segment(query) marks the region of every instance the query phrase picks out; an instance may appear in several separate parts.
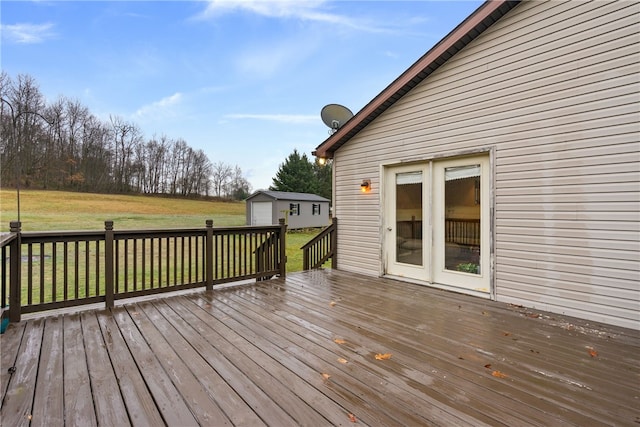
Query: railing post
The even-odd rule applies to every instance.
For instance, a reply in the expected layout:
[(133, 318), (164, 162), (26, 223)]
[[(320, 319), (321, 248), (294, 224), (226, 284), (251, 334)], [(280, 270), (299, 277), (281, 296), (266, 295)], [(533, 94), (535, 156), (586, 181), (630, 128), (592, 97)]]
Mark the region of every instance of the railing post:
[(279, 240), (280, 244), (279, 251), (280, 249), (280, 254), (279, 258), (280, 262), (279, 267), (280, 272), (279, 275), (281, 277), (286, 277), (286, 264), (287, 260), (286, 251), (286, 234), (287, 226), (284, 218), (279, 218), (280, 232), (280, 238)]
[(207, 290), (213, 290), (213, 256), (214, 258), (213, 249), (213, 220), (206, 220), (206, 229), (205, 262), (206, 269), (205, 273), (206, 287)]
[(21, 318), (21, 221), (12, 221), (10, 224), (10, 231), (17, 234), (16, 238), (10, 244), (10, 287), (9, 310), (9, 318), (10, 322), (20, 322)]
[(337, 243), (338, 221), (337, 217), (332, 217), (332, 225), (333, 229), (331, 235), (331, 249), (332, 253), (331, 262), (331, 269), (337, 269)]
[(114, 244), (113, 221), (105, 221), (105, 305), (108, 310), (114, 307)]

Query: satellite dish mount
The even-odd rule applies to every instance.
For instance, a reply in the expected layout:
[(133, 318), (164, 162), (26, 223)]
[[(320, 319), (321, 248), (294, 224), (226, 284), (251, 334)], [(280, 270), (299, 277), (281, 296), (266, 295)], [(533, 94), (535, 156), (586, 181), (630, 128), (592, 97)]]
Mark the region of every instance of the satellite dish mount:
[(353, 113), (347, 108), (341, 105), (337, 104), (329, 104), (322, 108), (321, 113), (321, 117), (323, 121), (329, 128), (329, 134), (333, 134), (346, 122), (352, 117), (353, 117)]

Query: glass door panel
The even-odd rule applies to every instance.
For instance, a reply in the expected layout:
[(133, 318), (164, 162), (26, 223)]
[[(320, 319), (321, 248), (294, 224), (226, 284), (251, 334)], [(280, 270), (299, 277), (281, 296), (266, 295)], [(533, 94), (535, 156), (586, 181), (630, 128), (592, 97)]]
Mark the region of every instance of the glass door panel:
[(396, 243), (396, 262), (421, 266), (423, 263), (423, 242), (422, 238), (423, 204), (422, 194), (423, 190), (423, 182), (422, 171), (415, 171), (411, 172), (398, 173), (395, 175)]
[(444, 223), (445, 237), (445, 269), (473, 274), (480, 274), (481, 270), (480, 258), (481, 254), (481, 229), (480, 225), (481, 201), (480, 195), (481, 175), (481, 168), (478, 164), (445, 168), (444, 198), (445, 216)]
[(485, 293), (490, 292), (489, 219), (490, 212), (489, 187), (489, 156), (476, 156), (478, 157), (433, 161), (433, 199), (434, 237), (433, 252), (434, 266), (433, 270), (434, 282), (439, 285)]
[(384, 234), (383, 241), (383, 270), (385, 274), (425, 281), (429, 281), (429, 253), (428, 249), (431, 241), (425, 230), (429, 230), (428, 201), (428, 175), (429, 167), (427, 163), (418, 165), (400, 166), (386, 168), (384, 173), (383, 218)]

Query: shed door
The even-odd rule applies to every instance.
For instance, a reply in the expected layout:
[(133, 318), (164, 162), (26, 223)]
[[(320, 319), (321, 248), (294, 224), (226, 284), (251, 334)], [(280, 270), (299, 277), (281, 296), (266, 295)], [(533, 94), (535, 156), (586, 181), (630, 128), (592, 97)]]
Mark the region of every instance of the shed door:
[(252, 202), (251, 224), (259, 226), (260, 225), (272, 225), (272, 202)]

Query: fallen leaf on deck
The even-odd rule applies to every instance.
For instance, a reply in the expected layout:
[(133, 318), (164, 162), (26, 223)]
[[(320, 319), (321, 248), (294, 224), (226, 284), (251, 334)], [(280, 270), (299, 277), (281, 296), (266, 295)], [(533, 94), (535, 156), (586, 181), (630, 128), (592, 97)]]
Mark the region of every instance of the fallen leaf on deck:
[(331, 375), (324, 373), (322, 375), (323, 379), (328, 380), (331, 376)]
[(392, 356), (392, 354), (388, 353), (383, 354), (379, 353), (375, 355), (375, 359), (378, 360), (387, 360), (391, 358)]
[(592, 357), (597, 357), (598, 355), (598, 354), (596, 350), (590, 347), (587, 347), (589, 355)]
[(488, 312), (484, 311), (482, 311), (482, 315), (488, 315)]
[(344, 344), (347, 342), (343, 339), (338, 338), (334, 339), (334, 341), (336, 344)]
[(349, 418), (349, 419), (352, 423), (356, 423), (357, 421), (357, 419), (354, 414), (350, 413), (348, 414)]
[(492, 376), (500, 378), (506, 378), (509, 377), (505, 374), (497, 370), (492, 372)]
[(540, 314), (536, 313), (527, 313), (527, 316), (530, 318), (539, 318), (540, 316)]
[(342, 358), (338, 358), (338, 362), (344, 364), (348, 363), (348, 361), (346, 359)]
[(503, 335), (505, 336), (509, 336), (512, 334), (509, 332), (503, 332)]
[(336, 305), (336, 302), (335, 301), (331, 301), (330, 303), (330, 307), (331, 305), (332, 307)]
[(487, 369), (490, 369), (491, 368), (491, 364), (486, 364), (483, 366)]

